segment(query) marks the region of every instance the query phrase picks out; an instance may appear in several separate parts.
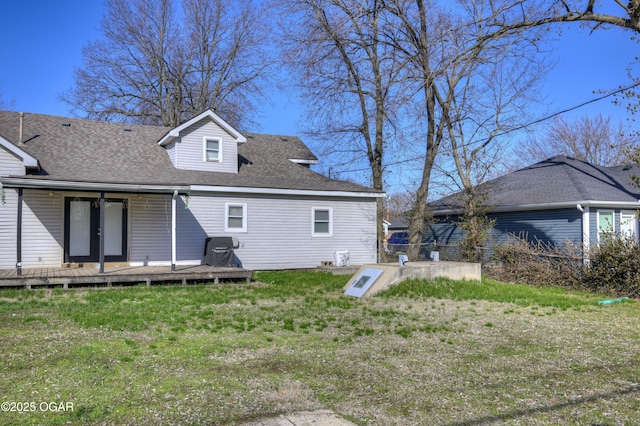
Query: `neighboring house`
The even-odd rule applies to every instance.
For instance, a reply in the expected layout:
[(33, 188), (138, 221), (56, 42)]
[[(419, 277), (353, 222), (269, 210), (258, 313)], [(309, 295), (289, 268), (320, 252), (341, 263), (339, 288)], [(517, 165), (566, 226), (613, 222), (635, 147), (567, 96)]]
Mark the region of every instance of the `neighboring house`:
[[(488, 197), (485, 205), (489, 207), (488, 217), (495, 220), (491, 238), (492, 245), (503, 242), (512, 235), (557, 246), (570, 242), (580, 247), (598, 244), (606, 233), (614, 232), (627, 235), (638, 241), (638, 210), (640, 206), (640, 189), (633, 184), (631, 175), (640, 176), (640, 169), (636, 166), (601, 167), (564, 156), (557, 156), (498, 178), (481, 185)], [(462, 240), (463, 232), (456, 224), (462, 211), (459, 193), (430, 204), (437, 222), (428, 227), (425, 237), (428, 242), (435, 240), (444, 246), (453, 246)]]
[(103, 122), (0, 110), (0, 269), (54, 267), (67, 264), (116, 262), (131, 265), (189, 265), (203, 263), (205, 238), (215, 236), (231, 236), (238, 242), (235, 252), (239, 266), (255, 270), (317, 267), (325, 260), (332, 260), (336, 251), (349, 250), (351, 263), (376, 263), (376, 199), (384, 194), (356, 184), (329, 179), (309, 169), (318, 160), (299, 138), (238, 132), (210, 110), (175, 128)]
[(399, 217), (392, 219), (389, 223), (388, 228), (388, 232), (400, 231), (404, 231), (408, 230), (409, 226), (409, 220), (408, 218), (403, 216), (404, 217)]

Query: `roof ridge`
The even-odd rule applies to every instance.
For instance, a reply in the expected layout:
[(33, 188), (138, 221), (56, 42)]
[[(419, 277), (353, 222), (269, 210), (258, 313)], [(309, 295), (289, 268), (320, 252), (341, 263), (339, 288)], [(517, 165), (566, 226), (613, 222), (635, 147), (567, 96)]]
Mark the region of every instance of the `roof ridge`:
[(564, 163), (562, 168), (562, 172), (567, 175), (572, 184), (579, 194), (585, 199), (589, 199), (588, 190), (584, 184), (572, 171), (575, 172), (575, 168), (569, 165), (568, 161), (577, 161), (582, 163), (581, 161), (570, 157), (564, 157)]

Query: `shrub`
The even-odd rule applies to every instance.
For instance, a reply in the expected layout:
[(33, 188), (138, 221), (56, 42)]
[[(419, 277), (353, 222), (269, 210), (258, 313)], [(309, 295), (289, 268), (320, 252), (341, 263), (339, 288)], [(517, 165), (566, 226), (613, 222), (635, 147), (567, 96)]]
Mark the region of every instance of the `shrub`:
[(594, 247), (589, 255), (589, 263), (584, 269), (582, 282), (587, 289), (616, 296), (640, 297), (640, 246), (630, 238), (610, 238), (598, 247)]
[(640, 297), (640, 247), (632, 239), (616, 237), (608, 239), (599, 246), (592, 248), (588, 255), (588, 262), (583, 266), (582, 248), (568, 242), (560, 247), (537, 241), (530, 241), (522, 237), (512, 237), (508, 243), (495, 245), (492, 259), (495, 264), (485, 267), (486, 275), (504, 282), (513, 282), (533, 285), (546, 284), (556, 285), (568, 288), (577, 288), (615, 296)]
[(534, 285), (541, 284), (557, 285), (571, 288), (580, 287), (582, 256), (580, 248), (569, 242), (560, 247), (542, 242), (538, 240), (530, 241), (523, 237), (512, 236), (507, 243), (495, 245), (492, 257), (494, 264), (485, 268), (488, 274), (494, 278), (503, 281), (530, 284)]

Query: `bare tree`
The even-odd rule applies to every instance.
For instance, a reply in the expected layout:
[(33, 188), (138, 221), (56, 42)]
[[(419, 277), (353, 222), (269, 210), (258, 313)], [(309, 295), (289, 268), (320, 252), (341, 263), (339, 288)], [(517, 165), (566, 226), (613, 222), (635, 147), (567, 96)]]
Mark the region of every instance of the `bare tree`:
[[(640, 33), (640, 0), (630, 0), (625, 2), (618, 0), (606, 0), (602, 1), (588, 0), (534, 0), (526, 2), (518, 0), (512, 0), (508, 2), (495, 2), (491, 0), (489, 2), (494, 10), (499, 10), (499, 13), (493, 13), (484, 18), (484, 23), (494, 28), (492, 32), (487, 34), (487, 38), (496, 37), (502, 37), (505, 33), (552, 24), (574, 22), (584, 24), (592, 30), (602, 27), (618, 27), (632, 30), (633, 32)], [(501, 3), (499, 9), (494, 4)]]
[[(385, 150), (390, 144), (388, 126), (394, 124), (393, 115), (396, 111), (400, 96), (397, 85), (402, 69), (396, 58), (396, 51), (384, 42), (385, 32), (394, 30), (386, 25), (382, 0), (290, 0), (283, 3), (286, 19), (284, 51), (286, 61), (293, 70), (309, 111), (307, 132), (325, 141), (324, 148), (326, 154), (340, 153), (342, 165), (352, 164), (364, 157), (368, 164), (374, 189), (383, 190)], [(382, 223), (383, 201), (381, 197), (378, 201), (378, 240), (385, 238)]]
[(15, 106), (15, 101), (14, 99), (8, 100), (4, 97), (4, 93), (0, 90), (0, 110), (10, 110), (14, 108)]
[(622, 164), (629, 160), (628, 155), (629, 150), (637, 146), (636, 138), (626, 134), (627, 130), (620, 121), (617, 125), (611, 122), (611, 117), (599, 114), (592, 118), (586, 115), (574, 120), (568, 120), (559, 116), (551, 122), (541, 137), (531, 137), (517, 148), (519, 159), (522, 165), (526, 165), (559, 155), (564, 155), (601, 166), (613, 166)]
[(406, 218), (407, 213), (410, 211), (413, 203), (413, 195), (409, 192), (403, 192), (395, 191), (387, 194), (387, 210), (386, 208), (387, 215), (387, 220), (391, 220), (401, 218)]
[[(518, 0), (462, 0), (445, 8), (438, 2), (426, 0), (388, 0), (386, 4), (402, 23), (404, 39), (395, 43), (399, 50), (406, 52), (421, 82), (423, 107), (426, 131), (424, 164), (421, 183), (418, 188), (410, 226), (411, 257), (417, 257), (417, 248), (421, 242), (427, 211), (426, 206), (433, 169), (440, 146), (444, 141), (455, 142), (460, 135), (469, 134), (462, 131), (453, 136), (451, 123), (456, 123), (458, 118), (452, 116), (463, 97), (455, 90), (460, 85), (464, 87), (468, 79), (476, 73), (478, 65), (501, 61), (499, 54), (510, 56), (519, 54), (519, 49), (530, 47), (536, 48), (546, 39), (542, 31), (548, 29), (549, 25), (570, 22), (580, 22), (593, 30), (601, 26), (616, 26), (640, 32), (640, 0), (634, 0), (628, 3), (611, 0), (613, 8), (603, 9), (612, 12), (598, 13), (595, 1), (535, 0), (525, 2)], [(473, 162), (474, 152), (481, 152), (475, 148), (465, 152), (454, 149), (459, 154), (458, 177), (464, 181), (471, 175), (467, 169)], [(461, 70), (457, 79), (450, 71), (457, 68)], [(494, 138), (489, 133), (484, 139), (487, 144)]]
[(206, 109), (215, 109), (233, 125), (239, 126), (247, 121), (255, 109), (256, 104), (265, 93), (261, 85), (272, 62), (267, 56), (265, 43), (268, 33), (268, 16), (257, 1), (235, 2), (231, 0), (183, 0), (181, 13), (176, 12), (173, 0), (108, 0), (101, 24), (103, 38), (87, 45), (83, 50), (84, 65), (76, 71), (74, 88), (61, 96), (77, 113), (84, 114), (91, 118), (173, 126)]
[[(514, 59), (523, 60), (538, 48), (537, 32), (531, 31), (527, 34), (517, 34), (513, 31), (498, 35), (493, 28), (485, 26), (488, 17), (502, 12), (502, 6), (494, 2), (468, 0), (445, 6), (439, 2), (427, 0), (387, 0), (388, 11), (396, 17), (402, 28), (392, 42), (410, 63), (412, 75), (419, 90), (416, 97), (422, 104), (421, 118), (424, 128), (424, 163), (420, 182), (411, 214), (409, 259), (418, 258), (425, 222), (428, 217), (427, 205), (432, 177), (441, 145), (447, 144), (457, 178), (463, 188), (472, 188), (473, 164), (489, 144), (516, 119), (521, 117), (526, 98), (525, 94), (535, 80), (538, 67), (528, 70)], [(515, 64), (508, 72), (505, 63)]]
[[(315, 15), (306, 15), (309, 22), (329, 22), (319, 33), (316, 27), (308, 29), (310, 43), (305, 48), (314, 53), (312, 61), (306, 63), (309, 80), (317, 90), (308, 92), (314, 99), (330, 103), (343, 114), (358, 105), (367, 105), (359, 98), (351, 103), (345, 93), (358, 93), (367, 79), (356, 79), (350, 67), (367, 63), (366, 49), (371, 46), (387, 45), (393, 48), (388, 52), (396, 63), (406, 65), (398, 76), (407, 77), (402, 87), (413, 92), (414, 100), (422, 104), (416, 117), (424, 128), (424, 162), (411, 216), (409, 257), (417, 258), (427, 214), (427, 205), (432, 175), (441, 144), (449, 143), (458, 157), (457, 171), (459, 180), (471, 182), (473, 164), (484, 150), (505, 128), (504, 112), (500, 109), (503, 104), (495, 104), (495, 114), (483, 117), (474, 113), (472, 96), (465, 98), (464, 89), (471, 87), (476, 75), (486, 69), (485, 65), (497, 64), (510, 57), (523, 56), (539, 48), (545, 36), (541, 32), (553, 23), (580, 22), (594, 29), (602, 25), (620, 26), (638, 31), (637, 17), (640, 12), (636, 0), (627, 5), (614, 1), (619, 8), (620, 15), (594, 12), (595, 1), (539, 0), (463, 0), (448, 4), (432, 0), (388, 0), (357, 2), (333, 0), (301, 0), (294, 3), (307, 6)], [(365, 37), (362, 44), (356, 35), (361, 28), (350, 23), (375, 15), (378, 30), (375, 38)], [(344, 133), (357, 134), (362, 131), (362, 123), (340, 129)], [(469, 139), (469, 123), (474, 123), (480, 132)], [(327, 136), (332, 128), (327, 120), (322, 128)], [(367, 152), (352, 145), (352, 152)], [(527, 87), (521, 86), (519, 94), (525, 93)], [(511, 75), (503, 74), (505, 81)], [(306, 53), (297, 49), (296, 54)]]

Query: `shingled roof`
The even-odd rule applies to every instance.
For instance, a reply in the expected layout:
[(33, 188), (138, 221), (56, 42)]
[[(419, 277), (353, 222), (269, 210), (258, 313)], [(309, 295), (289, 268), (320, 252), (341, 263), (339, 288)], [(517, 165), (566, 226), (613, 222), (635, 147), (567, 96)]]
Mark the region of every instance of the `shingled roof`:
[[(539, 208), (551, 208), (593, 202), (603, 204), (609, 203), (614, 204), (623, 203), (636, 204), (640, 207), (640, 189), (633, 184), (631, 175), (640, 176), (640, 169), (635, 165), (625, 165), (613, 167), (601, 167), (566, 156), (557, 156), (492, 180), (482, 185), (488, 197), (486, 204), (497, 210), (513, 210)], [(458, 193), (431, 203), (430, 207), (438, 212), (462, 209), (461, 194)]]
[(22, 145), (20, 139), (20, 118), (18, 112), (0, 111), (0, 136), (12, 143), (39, 161), (40, 170), (20, 177), (24, 179), (104, 184), (188, 186), (192, 185), (253, 188), (370, 193), (374, 194), (379, 191), (349, 182), (330, 179), (290, 160), (318, 161), (314, 155), (298, 137), (245, 133), (248, 142), (238, 145), (239, 169), (238, 174), (187, 170), (178, 169), (174, 167), (164, 147), (158, 146), (158, 141), (172, 129), (163, 126), (133, 125), (28, 113), (23, 116)]

